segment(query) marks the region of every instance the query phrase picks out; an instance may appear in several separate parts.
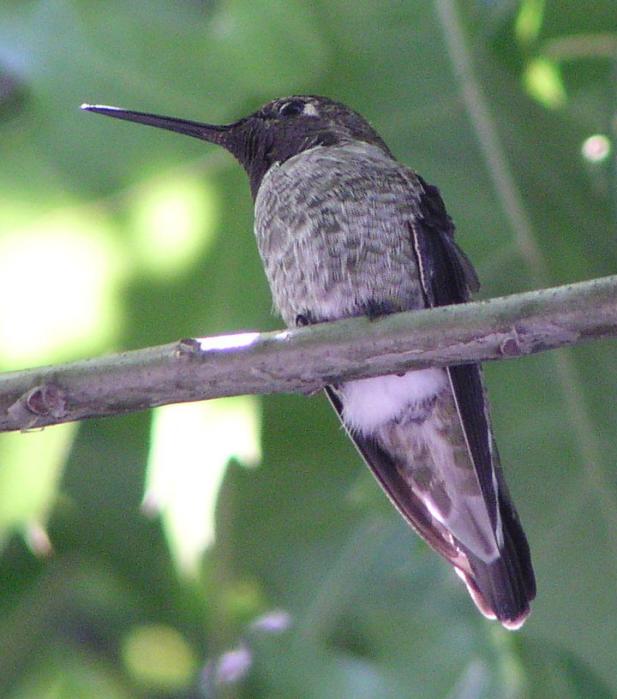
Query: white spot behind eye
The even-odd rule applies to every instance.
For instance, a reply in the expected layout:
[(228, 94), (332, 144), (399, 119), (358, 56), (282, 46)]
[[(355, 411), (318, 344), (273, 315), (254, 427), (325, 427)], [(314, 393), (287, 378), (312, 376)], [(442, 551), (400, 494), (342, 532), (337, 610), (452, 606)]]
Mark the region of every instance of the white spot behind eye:
[(311, 103), (306, 103), (303, 110), (303, 114), (308, 116), (317, 117), (319, 116), (319, 114), (316, 107)]

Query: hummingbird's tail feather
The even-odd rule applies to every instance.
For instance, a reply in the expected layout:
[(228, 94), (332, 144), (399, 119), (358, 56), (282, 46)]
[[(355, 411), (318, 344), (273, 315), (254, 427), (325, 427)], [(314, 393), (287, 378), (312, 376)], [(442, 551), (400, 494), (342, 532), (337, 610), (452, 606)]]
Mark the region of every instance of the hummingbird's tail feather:
[(518, 532), (510, 530), (504, 525), (504, 542), (498, 558), (488, 564), (467, 551), (466, 555), (471, 572), (455, 567), (456, 571), (465, 583), (472, 599), (481, 613), (488, 618), (496, 618), (505, 627), (511, 630), (515, 630), (521, 627), (530, 613), (530, 602), (535, 598), (535, 580), (529, 569), (529, 550), (526, 540), (522, 540), (517, 536)]
[(497, 619), (508, 629), (519, 629), (530, 612), (530, 603), (535, 596), (535, 582), (528, 543), (509, 495), (498, 461), (498, 456), (495, 449), (495, 467), (496, 492), (502, 536), (498, 538), (494, 555), (481, 557), (482, 547), (476, 547), (476, 553), (462, 542), (437, 514), (421, 491), (410, 486), (393, 457), (391, 451), (385, 449), (378, 439), (349, 428), (342, 419), (343, 406), (337, 390), (327, 386), (326, 393), (358, 450), (392, 502), (407, 521), (430, 546), (451, 564), (465, 583), (472, 599), (482, 614), (488, 618)]
[(503, 535), (503, 544), (500, 548), (500, 556), (494, 562), (486, 563), (466, 551), (472, 573), (471, 575), (457, 568), (457, 571), (466, 584), (472, 598), (481, 612), (490, 618), (497, 618), (505, 627), (513, 630), (521, 627), (530, 612), (530, 602), (536, 597), (536, 586), (529, 546), (515, 509), (510, 498), (502, 472), (500, 467), (496, 472), (499, 490), (499, 505)]

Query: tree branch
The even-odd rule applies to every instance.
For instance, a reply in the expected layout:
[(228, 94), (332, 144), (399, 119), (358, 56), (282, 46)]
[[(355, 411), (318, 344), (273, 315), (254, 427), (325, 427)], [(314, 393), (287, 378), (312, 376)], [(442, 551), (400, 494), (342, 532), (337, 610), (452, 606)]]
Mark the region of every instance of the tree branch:
[(455, 306), (396, 314), (373, 320), (362, 317), (280, 332), (240, 334), (184, 340), (166, 345), (48, 367), (0, 374), (0, 431), (21, 430), (98, 416), (117, 415), (170, 403), (192, 401), (232, 395), (284, 392), (311, 393), (332, 382), (432, 366), (511, 358), (600, 338), (617, 336), (617, 276)]

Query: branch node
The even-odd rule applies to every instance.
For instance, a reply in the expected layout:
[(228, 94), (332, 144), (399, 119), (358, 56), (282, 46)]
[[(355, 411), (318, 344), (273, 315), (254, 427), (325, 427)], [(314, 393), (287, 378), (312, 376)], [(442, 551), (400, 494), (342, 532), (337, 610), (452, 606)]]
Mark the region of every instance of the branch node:
[(68, 415), (65, 392), (57, 385), (52, 383), (47, 383), (33, 387), (7, 408), (7, 414), (20, 425), (22, 429), (29, 429), (35, 427), (39, 417), (51, 417), (60, 421)]
[(56, 418), (61, 418), (67, 415), (66, 404), (66, 397), (64, 392), (58, 385), (51, 383), (37, 386), (30, 390), (24, 398), (25, 407), (33, 414), (37, 416), (50, 416)]
[(512, 325), (510, 334), (506, 339), (502, 341), (499, 348), (501, 355), (506, 358), (514, 357), (518, 357), (529, 354), (532, 349), (526, 336), (524, 328), (523, 328), (521, 333), (521, 327), (516, 325)]
[(503, 357), (515, 357), (519, 356), (523, 354), (520, 342), (515, 330), (515, 335), (507, 338), (500, 345), (500, 352)]
[(173, 355), (178, 358), (187, 358), (189, 359), (200, 355), (202, 351), (202, 347), (200, 342), (194, 338), (184, 338), (178, 341)]

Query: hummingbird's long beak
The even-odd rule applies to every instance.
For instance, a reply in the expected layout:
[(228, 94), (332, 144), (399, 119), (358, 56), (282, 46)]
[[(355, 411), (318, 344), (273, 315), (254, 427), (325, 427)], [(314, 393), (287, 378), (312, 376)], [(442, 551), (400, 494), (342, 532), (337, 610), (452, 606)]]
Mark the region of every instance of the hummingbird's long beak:
[(187, 135), (227, 147), (229, 142), (227, 137), (233, 125), (212, 125), (182, 119), (127, 110), (110, 106), (82, 104), (80, 109), (97, 113), (115, 118), (139, 123), (176, 132)]

